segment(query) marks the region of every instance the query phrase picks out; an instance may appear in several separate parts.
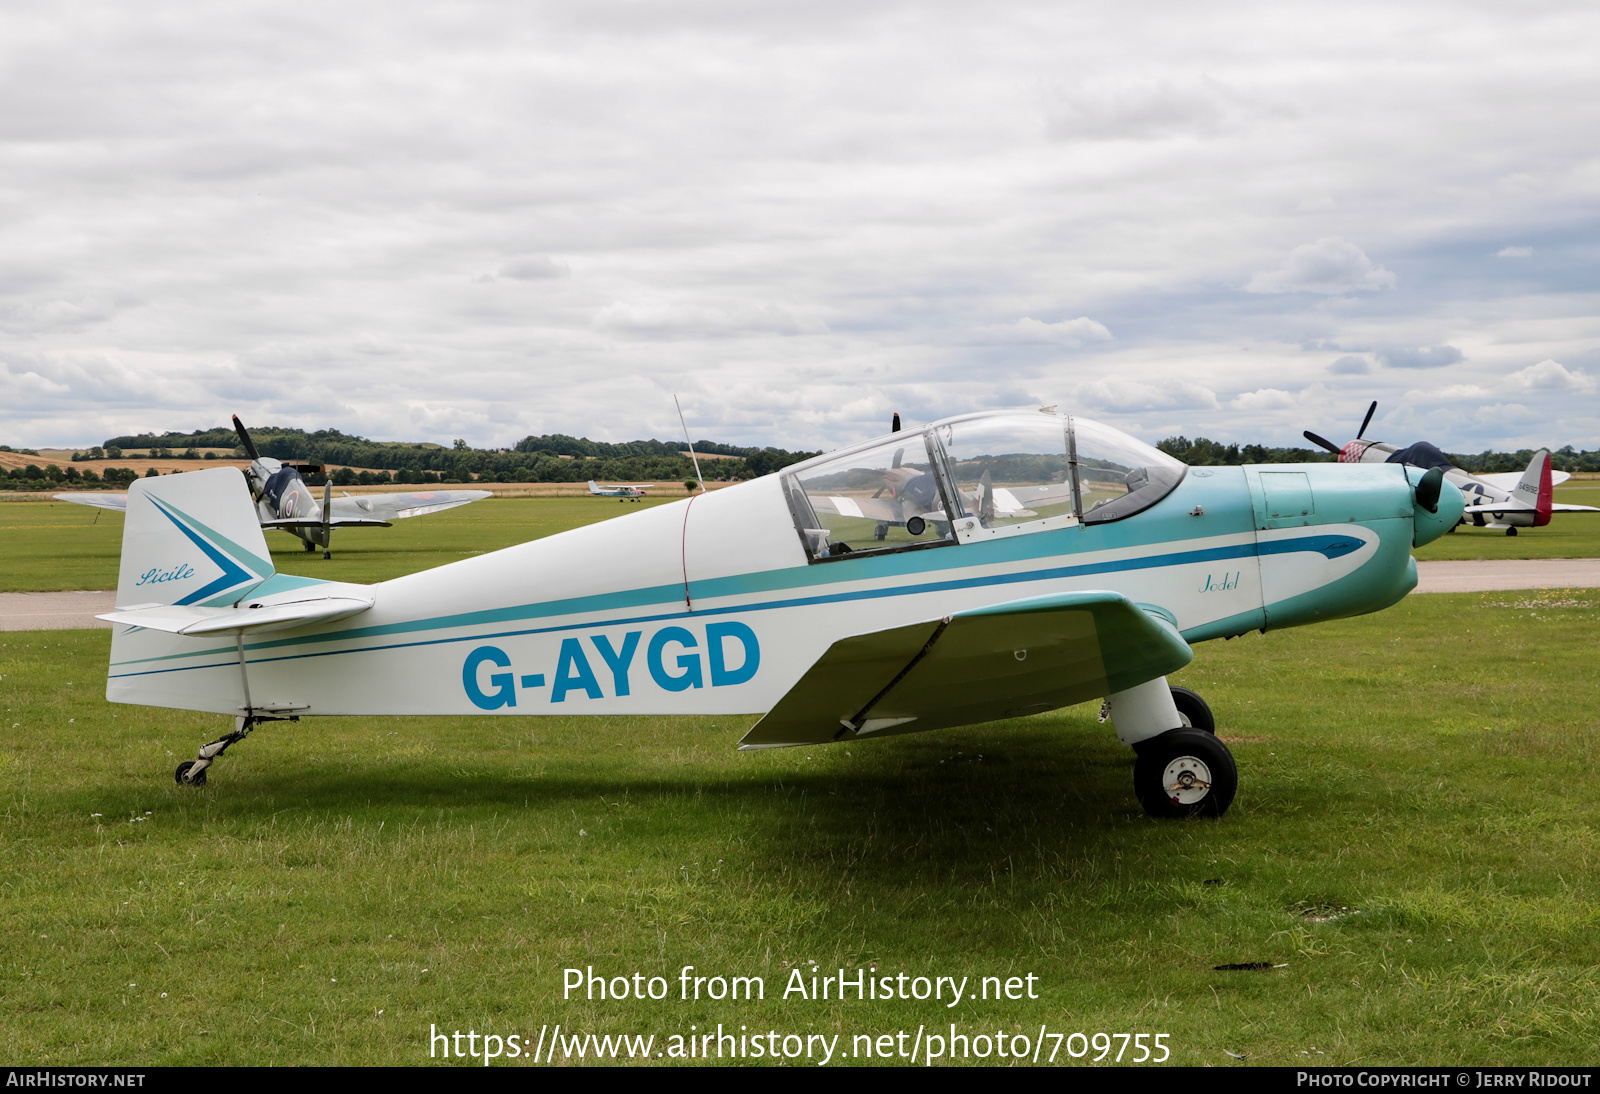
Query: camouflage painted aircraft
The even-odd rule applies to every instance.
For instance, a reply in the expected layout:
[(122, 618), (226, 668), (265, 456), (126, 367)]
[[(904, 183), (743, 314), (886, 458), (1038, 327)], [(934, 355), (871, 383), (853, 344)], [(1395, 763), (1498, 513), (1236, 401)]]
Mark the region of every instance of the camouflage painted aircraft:
[[(333, 529), (363, 527), (390, 527), (394, 520), (435, 513), (493, 496), (484, 490), (452, 490), (373, 494), (332, 498), (332, 481), (325, 482), (320, 504), (301, 474), (323, 472), (319, 465), (286, 463), (260, 454), (238, 416), (232, 416), (233, 425), (252, 461), (245, 473), (261, 528), (285, 531), (300, 539), (306, 552), (322, 547), (324, 560), (330, 558)], [(72, 492), (53, 495), (57, 500), (126, 512), (129, 502), (129, 494), (97, 492)]]

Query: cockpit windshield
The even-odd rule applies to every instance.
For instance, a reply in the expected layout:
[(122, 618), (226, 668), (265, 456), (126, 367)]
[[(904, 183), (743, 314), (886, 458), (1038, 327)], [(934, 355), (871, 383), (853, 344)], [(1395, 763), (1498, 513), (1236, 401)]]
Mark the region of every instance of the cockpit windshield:
[(967, 415), (937, 423), (916, 434), (910, 431), (792, 467), (784, 473), (785, 488), (810, 559), (821, 561), (1099, 523), (1126, 518), (1156, 503), (1177, 485), (1187, 468), (1179, 461), (1106, 425), (1044, 409)]
[(1148, 508), (1172, 490), (1183, 477), (1187, 467), (1182, 462), (1116, 429), (1088, 419), (1073, 417), (1072, 422), (1083, 511), (1082, 519), (1085, 524), (1103, 523), (1124, 518)]

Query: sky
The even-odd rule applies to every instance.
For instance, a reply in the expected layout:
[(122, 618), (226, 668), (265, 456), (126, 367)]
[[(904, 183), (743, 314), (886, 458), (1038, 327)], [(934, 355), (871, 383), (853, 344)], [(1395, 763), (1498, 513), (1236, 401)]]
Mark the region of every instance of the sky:
[(53, 0), (0, 7), (0, 444), (83, 447), (122, 433), (252, 423), (491, 447), (549, 431), (613, 441), (679, 435), (675, 393), (696, 439), (824, 449), (883, 433), (895, 410), (913, 424), (978, 408), (1050, 403), (1154, 441), (1174, 435), (1286, 445), (1308, 428), (1342, 443), (1377, 399), (1369, 437), (1466, 451), (1600, 443), (1600, 7), (1581, 3), (1127, 3), (798, 0), (780, 5), (673, 0), (474, 3), (100, 3)]

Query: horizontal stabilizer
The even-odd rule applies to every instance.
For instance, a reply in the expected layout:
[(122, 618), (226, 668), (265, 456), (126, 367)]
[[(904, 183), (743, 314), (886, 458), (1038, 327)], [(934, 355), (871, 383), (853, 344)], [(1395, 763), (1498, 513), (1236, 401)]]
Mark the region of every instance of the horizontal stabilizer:
[(963, 612), (947, 617), (845, 638), (834, 643), (741, 742), (742, 749), (814, 744), (851, 737), (915, 732), (1027, 715), (1091, 700), (1176, 671), (1192, 660), (1192, 651), (1160, 609), (1143, 608), (1112, 591), (1088, 591), (1031, 598)]
[[(1536, 507), (1514, 504), (1482, 504), (1465, 506), (1464, 512), (1469, 514), (1474, 513), (1526, 513), (1537, 512)], [(1600, 512), (1600, 508), (1591, 506), (1554, 503), (1549, 506), (1549, 512)]]
[(191, 636), (290, 629), (342, 619), (365, 611), (372, 606), (373, 597), (335, 596), (272, 604), (255, 603), (234, 607), (207, 607), (176, 605), (154, 605), (121, 609), (97, 617), (114, 623)]
[(126, 511), (128, 503), (127, 493), (97, 492), (81, 492), (61, 493), (53, 495), (53, 500), (118, 511)]

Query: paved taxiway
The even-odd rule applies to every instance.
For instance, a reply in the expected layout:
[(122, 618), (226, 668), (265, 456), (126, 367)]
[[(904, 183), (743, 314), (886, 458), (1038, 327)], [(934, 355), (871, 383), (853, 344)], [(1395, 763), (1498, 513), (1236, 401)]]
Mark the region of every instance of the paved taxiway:
[[(1419, 563), (1418, 593), (1468, 592), (1544, 588), (1600, 588), (1600, 559), (1542, 559), (1516, 560), (1429, 561)], [(0, 631), (84, 628), (109, 628), (111, 624), (94, 618), (96, 614), (113, 610), (115, 593), (111, 591), (0, 593)]]

